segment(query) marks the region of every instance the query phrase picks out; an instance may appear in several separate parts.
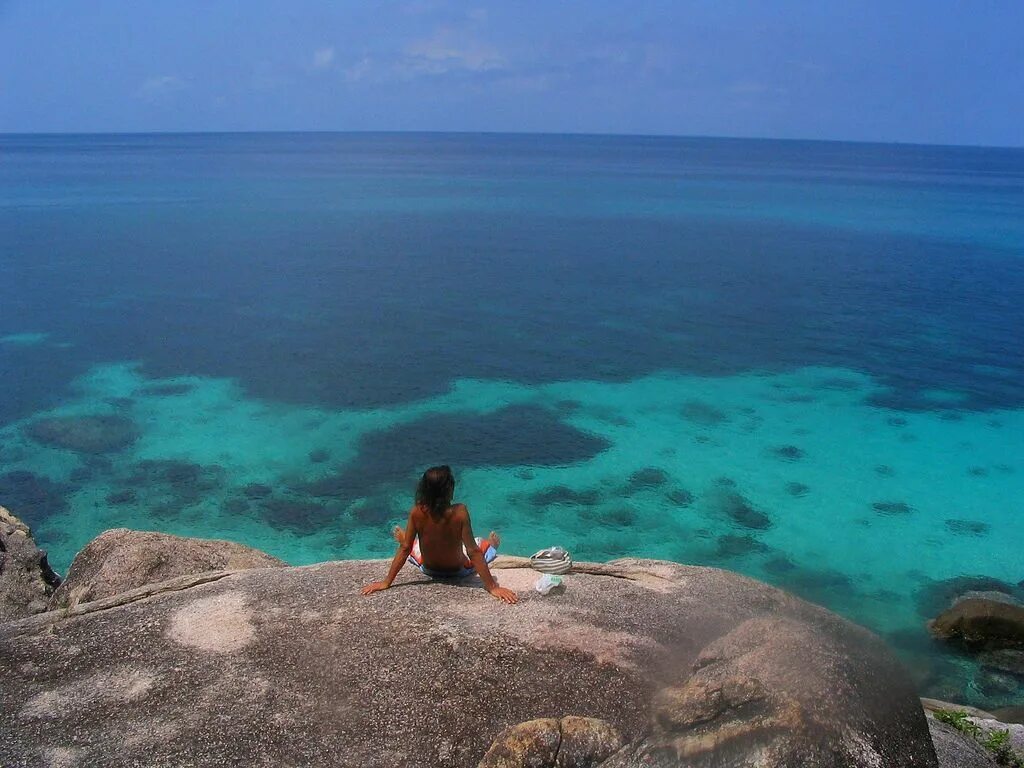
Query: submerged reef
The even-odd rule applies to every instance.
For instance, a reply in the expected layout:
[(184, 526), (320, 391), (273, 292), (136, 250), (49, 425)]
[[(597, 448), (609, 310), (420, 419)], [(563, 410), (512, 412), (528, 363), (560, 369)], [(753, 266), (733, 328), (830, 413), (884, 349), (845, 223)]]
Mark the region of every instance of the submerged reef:
[(771, 518), (764, 512), (755, 508), (743, 495), (733, 490), (715, 488), (704, 497), (714, 513), (728, 518), (735, 524), (744, 528), (756, 530), (766, 530), (772, 526)]
[(85, 454), (99, 454), (120, 451), (130, 446), (137, 440), (139, 433), (134, 423), (128, 418), (118, 415), (86, 415), (84, 416), (61, 416), (38, 419), (29, 423), (25, 429), (27, 435), (32, 439), (42, 444)]

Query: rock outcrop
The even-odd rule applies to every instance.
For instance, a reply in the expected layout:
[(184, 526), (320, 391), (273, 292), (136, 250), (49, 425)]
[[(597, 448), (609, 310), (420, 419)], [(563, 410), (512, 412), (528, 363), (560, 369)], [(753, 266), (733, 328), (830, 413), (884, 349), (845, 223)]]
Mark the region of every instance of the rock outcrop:
[(0, 625), (0, 765), (130, 766), (137, 765), (253, 765), (414, 766), (601, 766), (605, 768), (712, 765), (930, 767), (937, 765), (924, 714), (905, 673), (877, 637), (825, 610), (758, 582), (722, 570), (634, 560), (578, 565), (563, 595), (543, 597), (529, 590), (537, 576), (518, 559), (499, 558), (494, 567), (502, 584), (521, 593), (521, 603), (509, 607), (485, 594), (478, 582), (438, 583), (407, 572), (391, 590), (363, 598), (358, 588), (385, 572), (382, 561), (356, 561), (187, 575)]
[(110, 529), (91, 541), (76, 556), (65, 579), (49, 601), (49, 609), (63, 608), (112, 596), (139, 587), (186, 575), (215, 571), (285, 566), (284, 562), (261, 551), (232, 542), (181, 537), (155, 532), (142, 532), (125, 529)]
[(972, 647), (999, 648), (1009, 646), (1024, 646), (1024, 606), (1008, 599), (995, 599), (991, 597), (970, 596), (959, 600), (930, 623), (930, 629), (937, 637), (959, 640)]
[(928, 724), (937, 756), (939, 768), (998, 768), (998, 763), (976, 740), (953, 727), (929, 717)]
[(38, 548), (28, 527), (4, 507), (0, 507), (0, 623), (31, 615), (45, 610), (49, 599), (61, 582), (60, 578), (48, 564), (46, 553)]

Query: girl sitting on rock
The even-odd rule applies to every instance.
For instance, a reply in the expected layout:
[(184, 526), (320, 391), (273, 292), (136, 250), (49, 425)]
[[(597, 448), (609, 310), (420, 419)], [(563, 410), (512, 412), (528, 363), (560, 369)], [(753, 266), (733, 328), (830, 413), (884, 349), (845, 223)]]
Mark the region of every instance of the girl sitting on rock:
[(468, 509), (464, 504), (452, 503), (455, 481), (449, 466), (430, 467), (423, 475), (417, 487), (414, 507), (410, 511), (405, 531), (396, 526), (392, 533), (399, 545), (385, 580), (367, 585), (360, 591), (364, 596), (388, 589), (407, 560), (428, 576), (434, 578), (456, 578), (471, 575), (475, 570), (489, 594), (507, 603), (517, 603), (516, 592), (499, 586), (487, 566), (496, 556), (500, 538), (492, 531), (487, 539), (474, 538)]

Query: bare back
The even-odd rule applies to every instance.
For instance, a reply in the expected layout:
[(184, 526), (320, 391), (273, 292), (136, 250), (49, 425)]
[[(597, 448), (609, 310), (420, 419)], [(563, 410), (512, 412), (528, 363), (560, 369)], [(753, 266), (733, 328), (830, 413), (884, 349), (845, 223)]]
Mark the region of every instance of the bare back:
[[(442, 515), (434, 515), (426, 507), (416, 506), (411, 510), (410, 517), (420, 541), (420, 549), (424, 566), (437, 571), (457, 571), (464, 567), (466, 560), (463, 545), (467, 537), (467, 529), (469, 525), (468, 511), (465, 505), (456, 503), (448, 507)], [(471, 530), (467, 538), (472, 541)]]

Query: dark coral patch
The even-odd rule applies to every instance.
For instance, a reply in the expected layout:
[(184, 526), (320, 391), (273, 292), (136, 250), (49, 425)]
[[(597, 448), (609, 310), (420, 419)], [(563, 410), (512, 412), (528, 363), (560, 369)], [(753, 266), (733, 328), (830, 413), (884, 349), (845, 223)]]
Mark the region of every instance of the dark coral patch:
[(718, 490), (709, 494), (709, 500), (713, 510), (718, 513), (729, 518), (736, 524), (744, 528), (755, 530), (764, 530), (770, 528), (772, 524), (770, 517), (764, 512), (753, 507), (747, 499), (737, 492), (726, 490)]
[(795, 497), (804, 497), (810, 490), (809, 486), (798, 482), (788, 482), (785, 487), (788, 494)]
[(804, 451), (798, 447), (793, 445), (782, 445), (770, 449), (770, 453), (777, 458), (788, 461), (794, 461), (802, 459), (805, 455)]
[(679, 507), (687, 507), (691, 505), (695, 498), (693, 493), (685, 489), (674, 489), (665, 494), (665, 499), (672, 504)]
[(374, 502), (368, 502), (357, 505), (352, 511), (353, 519), (365, 526), (378, 526), (383, 524), (393, 517), (392, 512), (386, 504)]
[(170, 396), (178, 396), (190, 393), (194, 388), (192, 384), (184, 383), (164, 383), (160, 384), (150, 384), (143, 387), (142, 391), (144, 394), (163, 397)]
[(67, 486), (53, 481), (46, 477), (22, 469), (0, 474), (0, 502), (21, 518), (31, 527), (41, 523), (51, 516), (65, 512), (70, 508), (65, 495), (72, 489)]
[(603, 524), (614, 527), (627, 528), (633, 527), (636, 522), (636, 513), (632, 510), (624, 508), (618, 508), (610, 512), (602, 513), (600, 519)]
[(133, 487), (143, 489), (145, 493), (157, 493), (166, 494), (172, 497), (164, 503), (177, 510), (192, 505), (201, 501), (224, 484), (224, 469), (218, 465), (203, 465), (176, 459), (143, 460), (135, 464), (126, 482)]
[(968, 469), (968, 475), (974, 477), (984, 477), (988, 475), (988, 469), (984, 467), (978, 466), (973, 466)]
[(748, 535), (730, 535), (719, 536), (716, 554), (720, 557), (726, 558), (739, 557), (759, 553), (765, 553), (771, 551), (769, 547), (752, 536)]
[(805, 599), (821, 605), (849, 604), (858, 594), (850, 577), (840, 572), (829, 569), (814, 569), (798, 567), (786, 573), (778, 575), (777, 581), (779, 585)]
[(86, 454), (98, 454), (120, 451), (132, 445), (138, 438), (138, 432), (133, 422), (124, 416), (116, 415), (90, 415), (86, 416), (65, 416), (40, 419), (30, 423), (25, 429), (30, 438), (42, 444)]
[(726, 413), (711, 405), (699, 400), (690, 400), (683, 404), (680, 414), (686, 420), (694, 424), (707, 427), (712, 427), (720, 425), (730, 420)]
[(720, 476), (714, 480), (715, 486), (721, 488), (734, 488), (738, 485), (735, 480), (726, 476)]
[(290, 530), (300, 534), (314, 533), (335, 522), (339, 515), (335, 508), (303, 499), (285, 498), (267, 498), (260, 502), (259, 509), (264, 519), (275, 528)]
[(914, 510), (912, 506), (904, 502), (881, 501), (872, 503), (872, 508), (878, 513), (886, 515), (902, 515), (912, 513)]
[(241, 515), (247, 513), (249, 510), (249, 503), (246, 499), (240, 498), (230, 498), (223, 502), (221, 506), (224, 512), (233, 515)]
[(266, 498), (272, 495), (273, 490), (269, 485), (258, 483), (250, 483), (243, 488), (243, 494), (250, 499), (259, 499)]
[(766, 573), (776, 577), (793, 571), (798, 567), (790, 560), (783, 556), (777, 556), (771, 558), (764, 562), (763, 568)]
[(890, 426), (897, 427), (901, 427), (906, 426), (908, 422), (905, 418), (899, 417), (888, 417), (886, 423)]
[(955, 534), (973, 536), (981, 536), (987, 534), (990, 530), (990, 524), (979, 521), (959, 519), (948, 519), (944, 522), (948, 530)]
[(452, 465), (456, 471), (469, 467), (565, 466), (592, 458), (608, 447), (609, 442), (563, 423), (552, 411), (534, 406), (513, 406), (485, 415), (471, 413), (431, 414), (414, 421), (367, 435), (360, 442), (356, 457), (337, 472), (300, 488), (311, 495), (344, 499), (366, 498), (378, 491), (408, 487), (425, 468), (442, 462)]
[(652, 467), (646, 467), (635, 472), (630, 475), (626, 489), (626, 492), (630, 494), (663, 486), (669, 481), (669, 474), (660, 468)]
[(109, 504), (114, 505), (134, 504), (137, 500), (137, 496), (134, 490), (129, 489), (125, 489), (120, 491), (114, 492), (109, 494), (105, 497), (105, 501)]
[(536, 507), (543, 508), (552, 505), (582, 505), (587, 506), (596, 504), (600, 501), (601, 495), (598, 491), (591, 489), (579, 491), (560, 484), (543, 489), (532, 494), (528, 497), (529, 503)]
[(311, 463), (318, 464), (328, 461), (330, 457), (330, 453), (325, 449), (315, 449), (309, 453), (308, 458)]
[(877, 475), (881, 477), (892, 477), (896, 474), (894, 468), (888, 465), (878, 465), (873, 469)]
[(855, 391), (862, 388), (860, 381), (850, 378), (838, 376), (834, 377), (829, 377), (821, 380), (818, 385), (821, 389), (837, 391)]

